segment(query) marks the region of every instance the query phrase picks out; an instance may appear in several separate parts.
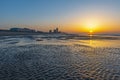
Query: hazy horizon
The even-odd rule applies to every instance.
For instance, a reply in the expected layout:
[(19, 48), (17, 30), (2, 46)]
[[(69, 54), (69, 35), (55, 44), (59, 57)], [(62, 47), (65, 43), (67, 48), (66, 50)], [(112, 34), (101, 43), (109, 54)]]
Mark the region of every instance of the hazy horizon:
[(1, 9), (0, 18), (0, 29), (8, 29), (14, 27), (20, 27), (24, 28), (24, 27), (42, 31), (48, 31), (49, 29), (53, 29), (57, 27), (60, 28), (60, 31), (70, 33), (87, 33), (92, 30), (94, 33), (107, 33), (111, 34), (120, 33), (120, 22), (119, 24), (120, 18), (120, 1), (118, 0), (76, 0), (34, 0), (0, 0), (0, 11)]

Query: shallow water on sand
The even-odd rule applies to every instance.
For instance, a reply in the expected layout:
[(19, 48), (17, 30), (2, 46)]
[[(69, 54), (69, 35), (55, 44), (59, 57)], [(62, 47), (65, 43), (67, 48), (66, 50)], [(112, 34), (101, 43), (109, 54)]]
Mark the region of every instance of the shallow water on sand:
[(120, 41), (120, 40), (79, 40), (83, 42), (83, 45), (87, 45), (93, 47), (113, 47), (115, 48), (119, 47), (120, 49), (120, 43), (119, 45)]
[(70, 39), (64, 40), (64, 38), (60, 39), (54, 38), (45, 38), (38, 36), (40, 37), (30, 36), (23, 36), (19, 37), (12, 36), (8, 37), (4, 37), (0, 38), (0, 79), (3, 80), (120, 80), (120, 40), (118, 39), (114, 40), (106, 39), (89, 39), (85, 40), (77, 39)]

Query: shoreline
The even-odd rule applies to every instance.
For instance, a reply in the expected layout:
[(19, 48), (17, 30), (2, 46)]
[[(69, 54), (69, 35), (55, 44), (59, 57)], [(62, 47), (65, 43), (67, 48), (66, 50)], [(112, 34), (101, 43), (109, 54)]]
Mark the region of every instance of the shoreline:
[(10, 36), (23, 35), (38, 35), (43, 34), (47, 34), (49, 33), (44, 33), (46, 32), (42, 33), (32, 32), (0, 32), (0, 36)]

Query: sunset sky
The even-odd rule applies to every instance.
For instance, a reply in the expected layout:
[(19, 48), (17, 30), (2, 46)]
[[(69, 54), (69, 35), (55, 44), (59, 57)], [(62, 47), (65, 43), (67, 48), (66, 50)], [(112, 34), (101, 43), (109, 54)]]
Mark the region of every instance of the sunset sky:
[(93, 32), (98, 33), (120, 33), (120, 0), (0, 0), (0, 29), (8, 29), (12, 27), (25, 27), (43, 31), (47, 31), (56, 27), (59, 27), (61, 31), (65, 32), (74, 33), (88, 32), (92, 29)]

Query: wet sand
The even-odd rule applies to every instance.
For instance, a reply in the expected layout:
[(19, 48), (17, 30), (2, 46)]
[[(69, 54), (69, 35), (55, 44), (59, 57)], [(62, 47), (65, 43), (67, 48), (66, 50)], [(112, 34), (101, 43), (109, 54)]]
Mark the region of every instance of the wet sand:
[[(120, 80), (120, 45), (115, 43), (117, 41), (119, 42), (119, 40), (100, 40), (101, 41), (108, 44), (108, 45), (104, 44), (103, 45), (105, 46), (97, 45), (99, 46), (94, 46), (94, 44), (99, 44), (97, 42), (89, 43), (89, 39), (88, 41), (78, 39), (62, 40), (65, 38), (59, 39), (50, 38), (45, 38), (42, 35), (38, 37), (30, 36), (13, 36), (1, 37), (0, 40), (0, 79), (3, 80)], [(36, 39), (42, 39), (42, 41), (36, 41)], [(108, 42), (112, 45), (109, 46)]]

